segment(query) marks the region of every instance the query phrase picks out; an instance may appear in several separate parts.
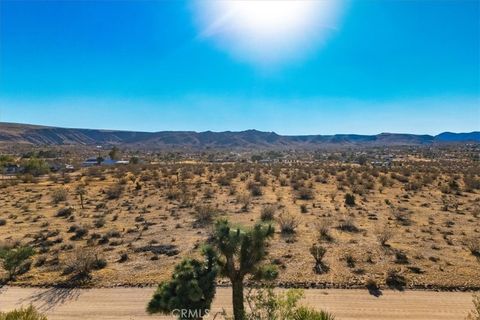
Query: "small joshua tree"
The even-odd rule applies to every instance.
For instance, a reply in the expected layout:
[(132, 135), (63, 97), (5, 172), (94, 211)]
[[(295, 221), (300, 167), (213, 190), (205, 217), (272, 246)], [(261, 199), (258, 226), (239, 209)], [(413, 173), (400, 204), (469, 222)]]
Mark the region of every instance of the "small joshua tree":
[(328, 267), (323, 261), (323, 259), (325, 255), (327, 250), (323, 247), (319, 245), (314, 244), (310, 249), (311, 254), (315, 260), (315, 264), (314, 269), (315, 273), (320, 274), (328, 272), (329, 268)]
[(217, 273), (216, 260), (216, 252), (210, 247), (205, 247), (203, 251), (204, 255), (204, 261), (200, 261), (196, 259), (185, 259), (175, 267), (171, 280), (162, 282), (158, 287), (147, 307), (147, 311), (151, 314), (156, 313), (170, 314), (175, 310), (179, 311), (177, 315), (179, 319), (201, 319), (208, 313), (216, 291), (215, 280)]
[(235, 320), (245, 320), (244, 295), (243, 296), (244, 283), (244, 279), (249, 275), (259, 280), (266, 279), (270, 280), (276, 278), (276, 270), (270, 266), (261, 264), (267, 254), (266, 251), (267, 240), (274, 236), (274, 228), (270, 225), (257, 224), (252, 228), (245, 230), (238, 228), (232, 228), (227, 220), (221, 220), (217, 222), (212, 240), (213, 245), (219, 253), (219, 258), (218, 262), (221, 274), (229, 278), (232, 284), (233, 291), (232, 297), (234, 316)]
[(86, 191), (85, 185), (81, 184), (82, 185), (78, 185), (76, 189), (76, 192), (80, 199), (81, 208), (84, 209), (84, 196), (85, 196), (87, 192)]
[(376, 236), (378, 241), (380, 245), (384, 247), (388, 245), (388, 241), (392, 239), (394, 234), (393, 235), (393, 231), (387, 226), (385, 226), (382, 228), (377, 229), (377, 233)]

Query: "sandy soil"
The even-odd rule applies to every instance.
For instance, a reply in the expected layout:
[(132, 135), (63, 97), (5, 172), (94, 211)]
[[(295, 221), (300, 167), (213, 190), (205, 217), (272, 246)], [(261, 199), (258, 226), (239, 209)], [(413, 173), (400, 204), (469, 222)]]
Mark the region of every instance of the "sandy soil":
[[(321, 308), (334, 313), (339, 320), (359, 319), (406, 320), (411, 319), (420, 320), (425, 319), (446, 320), (464, 319), (468, 311), (472, 306), (472, 294), (463, 292), (406, 291), (402, 292), (385, 290), (378, 298), (370, 294), (365, 290), (323, 289), (310, 289), (305, 291), (306, 299), (302, 302), (317, 308)], [(50, 320), (105, 319), (125, 320), (150, 319), (173, 319), (169, 317), (150, 316), (145, 313), (145, 306), (154, 289), (150, 288), (118, 288), (96, 289), (48, 289), (5, 287), (0, 290), (0, 310), (5, 311), (24, 305), (34, 304), (43, 311), (47, 313)], [(215, 313), (224, 308), (228, 311), (230, 303), (230, 288), (219, 288), (213, 309)]]

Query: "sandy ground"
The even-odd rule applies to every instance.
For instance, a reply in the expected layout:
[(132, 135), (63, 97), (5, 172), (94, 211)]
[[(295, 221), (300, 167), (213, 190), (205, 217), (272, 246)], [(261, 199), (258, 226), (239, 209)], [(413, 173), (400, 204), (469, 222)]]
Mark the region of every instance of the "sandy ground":
[[(377, 297), (369, 294), (366, 290), (344, 289), (310, 289), (305, 291), (306, 299), (302, 302), (317, 308), (325, 309), (335, 314), (337, 319), (342, 320), (355, 319), (404, 320), (413, 319), (417, 320), (426, 319), (438, 320), (445, 319), (453, 320), (458, 319), (463, 319), (472, 307), (472, 293), (454, 292), (409, 291), (402, 292), (394, 291), (383, 291), (381, 295)], [(2, 287), (0, 291), (0, 310), (5, 311), (24, 305), (33, 304), (46, 313), (50, 320), (66, 320), (113, 319), (117, 320), (158, 319), (173, 319), (169, 317), (150, 316), (145, 313), (145, 306), (154, 289), (150, 288), (73, 289), (47, 289), (8, 287)], [(228, 311), (230, 307), (230, 288), (219, 288), (213, 309), (215, 313), (224, 308)]]

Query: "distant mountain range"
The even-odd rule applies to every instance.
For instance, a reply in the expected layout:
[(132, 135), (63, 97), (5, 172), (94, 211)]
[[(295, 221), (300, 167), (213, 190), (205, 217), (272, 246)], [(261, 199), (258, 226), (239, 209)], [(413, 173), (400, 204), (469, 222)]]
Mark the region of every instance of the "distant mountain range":
[(0, 123), (0, 143), (28, 144), (37, 146), (54, 145), (116, 145), (128, 147), (136, 147), (158, 149), (195, 149), (218, 148), (303, 148), (349, 146), (388, 146), (411, 145), (424, 145), (444, 143), (465, 143), (469, 142), (480, 143), (480, 132), (460, 133), (445, 132), (435, 136), (426, 135), (384, 133), (373, 135), (340, 134), (332, 135), (315, 135), (289, 136), (279, 135), (273, 132), (265, 132), (254, 130), (235, 132), (228, 131), (222, 132), (165, 131), (157, 132), (144, 132), (90, 129), (80, 129), (53, 127), (24, 124), (6, 123)]

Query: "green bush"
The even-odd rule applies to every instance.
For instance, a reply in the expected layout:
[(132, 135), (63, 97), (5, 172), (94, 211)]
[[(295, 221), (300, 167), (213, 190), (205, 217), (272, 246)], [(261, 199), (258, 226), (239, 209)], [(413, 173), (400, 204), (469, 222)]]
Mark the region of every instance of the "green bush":
[(33, 306), (29, 306), (28, 308), (21, 308), (17, 310), (18, 309), (8, 312), (0, 312), (0, 320), (47, 320), (46, 316), (38, 312)]
[(334, 316), (324, 311), (318, 311), (302, 306), (298, 306), (299, 301), (304, 297), (304, 291), (297, 289), (291, 289), (281, 293), (275, 293), (272, 287), (268, 287), (250, 291), (246, 298), (251, 309), (245, 318), (248, 320), (327, 320), (335, 320)]
[(50, 170), (48, 164), (43, 160), (36, 158), (32, 158), (23, 162), (22, 164), (24, 168), (24, 173), (33, 175), (34, 177), (42, 175), (48, 174)]
[(301, 308), (297, 309), (294, 315), (293, 320), (333, 320), (336, 318), (331, 314), (329, 313), (322, 310), (323, 311), (318, 311), (314, 310), (304, 307), (299, 307)]
[(273, 220), (275, 216), (275, 212), (277, 208), (275, 205), (271, 205), (271, 204), (269, 205), (265, 205), (261, 210), (261, 212), (260, 217), (262, 221), (269, 221)]
[(8, 279), (10, 280), (14, 279), (17, 275), (23, 271), (28, 270), (29, 266), (28, 263), (28, 259), (34, 255), (35, 253), (34, 249), (28, 246), (21, 246), (17, 247), (8, 247), (0, 248), (0, 259), (2, 263), (3, 268), (8, 272)]
[(68, 196), (68, 191), (64, 188), (60, 188), (53, 190), (51, 194), (52, 200), (53, 203), (56, 204), (67, 200)]
[(208, 246), (204, 251), (205, 261), (200, 261), (196, 259), (184, 259), (181, 263), (176, 266), (171, 280), (162, 282), (157, 289), (147, 307), (147, 311), (151, 314), (156, 313), (170, 314), (175, 310), (179, 310), (178, 319), (200, 319), (208, 313), (215, 294), (216, 288), (215, 279), (217, 274), (216, 261), (216, 253)]

